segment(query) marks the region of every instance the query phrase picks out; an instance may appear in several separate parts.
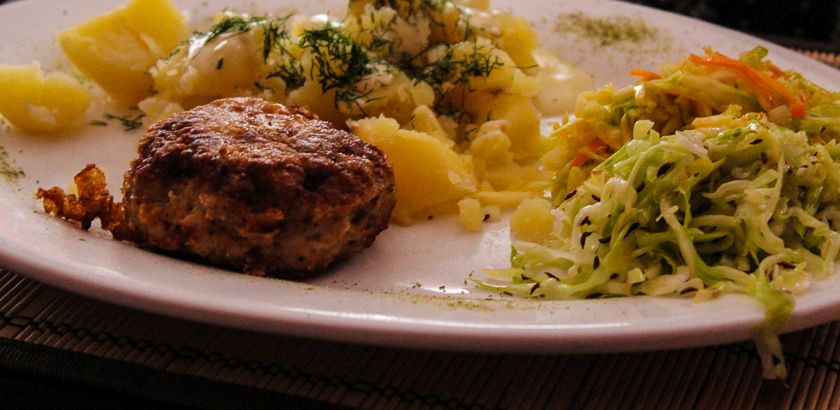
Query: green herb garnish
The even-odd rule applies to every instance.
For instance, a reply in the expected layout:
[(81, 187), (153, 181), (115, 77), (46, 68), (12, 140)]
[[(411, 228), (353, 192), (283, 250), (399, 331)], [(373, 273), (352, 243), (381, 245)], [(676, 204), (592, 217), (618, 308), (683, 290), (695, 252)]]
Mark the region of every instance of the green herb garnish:
[(0, 174), (5, 178), (7, 182), (16, 182), (20, 177), (25, 176), (24, 171), (20, 168), (16, 166), (12, 165), (12, 161), (9, 157), (8, 153), (4, 147), (0, 146)]
[(115, 120), (120, 122), (124, 128), (125, 131), (133, 131), (139, 128), (143, 125), (142, 119), (145, 118), (145, 114), (139, 114), (133, 117), (127, 116), (119, 116), (107, 113), (106, 112), (105, 117), (108, 120)]
[(265, 16), (252, 17), (247, 19), (237, 16), (226, 16), (221, 21), (211, 28), (204, 38), (204, 43), (211, 41), (225, 33), (232, 32), (239, 34), (250, 31), (252, 24), (267, 20)]
[(300, 40), (300, 47), (309, 50), (312, 56), (312, 66), (309, 76), (315, 78), (317, 72), (319, 82), (324, 93), (332, 90), (336, 90), (335, 101), (336, 107), (340, 103), (352, 104), (358, 99), (365, 97), (371, 91), (361, 91), (353, 87), (360, 81), (373, 72), (373, 60), (363, 46), (353, 40), (331, 24), (328, 24), (321, 28), (305, 30)]

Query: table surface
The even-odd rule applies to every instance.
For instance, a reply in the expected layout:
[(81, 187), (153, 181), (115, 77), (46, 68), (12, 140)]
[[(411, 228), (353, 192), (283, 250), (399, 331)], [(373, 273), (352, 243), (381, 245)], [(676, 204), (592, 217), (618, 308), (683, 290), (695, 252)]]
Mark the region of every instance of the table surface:
[[(355, 345), (293, 338), (200, 324), (141, 312), (75, 295), (29, 279), (0, 267), (0, 392), (5, 408), (278, 408), (572, 408), (783, 408), (840, 409), (840, 321), (782, 336), (790, 377), (784, 382), (762, 380), (761, 367), (751, 343), (657, 352), (593, 355), (521, 355), (439, 352)], [(798, 50), (810, 56), (840, 69), (840, 56), (825, 52)]]

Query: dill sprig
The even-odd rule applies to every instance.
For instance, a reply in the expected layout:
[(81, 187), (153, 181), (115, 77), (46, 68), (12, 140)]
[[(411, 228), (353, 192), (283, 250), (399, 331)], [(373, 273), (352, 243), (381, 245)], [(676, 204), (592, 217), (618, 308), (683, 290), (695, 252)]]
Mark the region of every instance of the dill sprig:
[(269, 19), (263, 18), (266, 23), (264, 26), (263, 49), (262, 53), (264, 62), (267, 60), (272, 50), (279, 48), (282, 54), (288, 54), (288, 51), (282, 46), (282, 42), (289, 39), (289, 35), (285, 28), (286, 23), (291, 16), (289, 15), (274, 19)]
[[(471, 90), (469, 83), (472, 78), (486, 78), (497, 68), (504, 66), (504, 62), (497, 56), (493, 54), (491, 46), (481, 46), (474, 43), (472, 49), (466, 54), (456, 56), (455, 50), (452, 46), (446, 45), (446, 50), (443, 56), (422, 67), (416, 68), (412, 74), (415, 83), (424, 82), (432, 87), (437, 96), (434, 106), (435, 111), (443, 116), (448, 116), (458, 123), (466, 123), (471, 122), (475, 119), (461, 106), (466, 98), (466, 93)], [(453, 90), (454, 86), (460, 86), (460, 88)], [(452, 94), (451, 90), (461, 94)]]
[(262, 54), (264, 62), (268, 63), (269, 57), (273, 51), (279, 54), (278, 61), (273, 68), (273, 71), (268, 74), (266, 79), (275, 78), (279, 78), (283, 80), (288, 91), (302, 87), (306, 80), (303, 66), (297, 60), (284, 44), (290, 40), (290, 36), (284, 27), (286, 22), (292, 15), (288, 15), (278, 19), (269, 21), (264, 28), (263, 47)]
[(180, 43), (167, 58), (171, 58), (183, 49), (184, 44), (188, 46), (188, 59), (192, 58), (196, 53), (211, 41), (225, 34), (238, 35), (249, 32), (252, 28), (253, 24), (262, 22), (266, 20), (266, 16), (261, 16), (246, 18), (239, 16), (224, 16), (221, 21), (214, 25), (209, 31), (205, 32), (195, 31), (185, 43)]
[(460, 57), (456, 57), (454, 47), (448, 46), (443, 56), (427, 65), (419, 68), (413, 75), (415, 82), (424, 82), (430, 85), (439, 94), (443, 92), (446, 85), (463, 85), (468, 84), (471, 78), (477, 78), (488, 77), (497, 68), (504, 66), (503, 62), (497, 55), (493, 55), (491, 47), (474, 44), (471, 52)]
[[(262, 29), (262, 46), (261, 55), (265, 64), (270, 64), (270, 58), (273, 52), (279, 54), (277, 61), (265, 79), (278, 78), (283, 80), (286, 85), (287, 90), (293, 90), (304, 85), (306, 78), (303, 67), (289, 51), (284, 44), (290, 41), (290, 36), (285, 27), (288, 20), (292, 14), (276, 18), (268, 15), (248, 17), (238, 16), (225, 16), (206, 33), (195, 32), (189, 41), (192, 50), (206, 46), (209, 42), (226, 34), (232, 36), (247, 33), (255, 29)], [(217, 70), (223, 67), (224, 61), (220, 59), (217, 63)], [(254, 87), (261, 90), (267, 89), (257, 82)]]
[(104, 117), (108, 120), (115, 120), (121, 123), (125, 131), (133, 131), (139, 128), (143, 125), (142, 119), (145, 118), (145, 114), (141, 113), (133, 117), (129, 116), (119, 116), (108, 113), (106, 113)]
[(205, 35), (201, 35), (205, 43), (210, 41), (226, 33), (232, 32), (236, 34), (241, 34), (250, 31), (253, 23), (258, 23), (266, 20), (266, 16), (259, 16), (247, 18), (247, 19), (240, 16), (225, 16), (222, 20), (211, 28)]
[(323, 93), (335, 90), (335, 102), (336, 108), (340, 103), (353, 104), (357, 100), (366, 96), (370, 91), (361, 91), (353, 87), (364, 78), (373, 72), (372, 59), (363, 46), (353, 40), (331, 24), (328, 24), (320, 28), (305, 30), (300, 39), (299, 46), (311, 52), (312, 64), (310, 71), (310, 78), (316, 78), (316, 73)]
[(306, 78), (303, 66), (295, 60), (283, 58), (274, 68), (272, 72), (268, 74), (266, 78), (279, 78), (283, 80), (286, 85), (287, 90), (293, 90), (301, 87), (305, 84)]
[(367, 46), (369, 50), (380, 55), (391, 56), (394, 48), (395, 40), (390, 37), (395, 37), (397, 33), (394, 30), (394, 25), (398, 16), (394, 15), (387, 21), (381, 20), (377, 21), (377, 13), (371, 12), (369, 17), (372, 25), (370, 28), (363, 28), (360, 34), (367, 32), (370, 33), (371, 41)]

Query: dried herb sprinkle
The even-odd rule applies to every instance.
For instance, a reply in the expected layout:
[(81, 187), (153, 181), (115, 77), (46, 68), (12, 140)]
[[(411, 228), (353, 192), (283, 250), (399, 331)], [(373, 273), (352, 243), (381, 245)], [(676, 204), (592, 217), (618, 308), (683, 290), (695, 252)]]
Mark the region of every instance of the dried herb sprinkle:
[(659, 34), (659, 29), (648, 26), (642, 19), (635, 19), (625, 16), (596, 17), (587, 15), (581, 12), (575, 12), (558, 15), (554, 28), (556, 32), (567, 33), (589, 40), (603, 46), (613, 45), (619, 43), (640, 43), (655, 39)]
[(9, 157), (7, 150), (2, 146), (0, 146), (0, 174), (4, 177), (7, 182), (16, 182), (21, 177), (25, 175), (24, 171), (20, 168), (14, 165), (12, 161)]

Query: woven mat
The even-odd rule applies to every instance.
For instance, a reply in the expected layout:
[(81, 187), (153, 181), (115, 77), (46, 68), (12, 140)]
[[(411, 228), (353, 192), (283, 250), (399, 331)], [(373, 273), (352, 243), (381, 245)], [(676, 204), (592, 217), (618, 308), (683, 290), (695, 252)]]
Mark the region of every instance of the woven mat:
[(796, 51), (809, 57), (817, 60), (836, 68), (840, 69), (840, 54), (838, 54), (827, 52), (816, 51), (797, 49), (793, 49)]
[[(57, 358), (41, 366), (46, 369), (57, 368), (52, 377), (70, 377), (143, 397), (142, 386), (151, 384), (155, 389), (145, 388), (148, 397), (207, 407), (230, 399), (246, 408), (264, 408), (258, 405), (289, 397), (308, 399), (322, 404), (360, 408), (595, 408), (614, 407), (657, 408), (840, 408), (840, 344), (840, 323), (836, 322), (782, 337), (790, 370), (787, 386), (762, 380), (760, 366), (751, 343), (659, 352), (601, 355), (504, 355), (418, 351), (352, 345), (291, 338), (199, 324), (144, 313), (70, 294), (0, 269), (0, 339), (48, 349), (31, 353), (25, 364), (39, 357), (49, 357), (52, 351), (78, 352), (76, 360)], [(162, 379), (183, 376), (168, 387)], [(144, 372), (123, 368), (119, 364), (141, 368)], [(195, 380), (215, 383), (205, 387)]]

